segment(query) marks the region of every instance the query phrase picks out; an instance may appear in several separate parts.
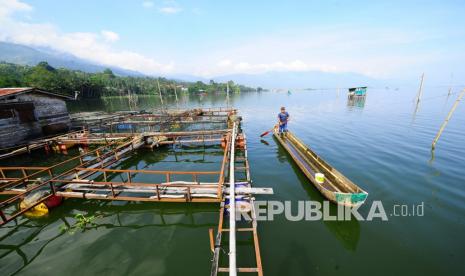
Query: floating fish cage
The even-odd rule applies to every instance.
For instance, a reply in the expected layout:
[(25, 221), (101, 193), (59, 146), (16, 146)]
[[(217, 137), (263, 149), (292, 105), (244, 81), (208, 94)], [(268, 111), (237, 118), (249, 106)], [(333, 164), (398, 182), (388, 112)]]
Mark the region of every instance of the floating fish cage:
[[(8, 166), (0, 167), (0, 226), (5, 225), (24, 215), (31, 218), (52, 212), (54, 208), (58, 208), (62, 200), (69, 198), (76, 198), (84, 200), (171, 202), (182, 204), (191, 203), (219, 203), (219, 221), (216, 233), (210, 228), (210, 245), (213, 256), (211, 274), (215, 275), (220, 272), (228, 272), (230, 268), (220, 266), (220, 258), (224, 257), (235, 258), (235, 254), (222, 251), (223, 235), (226, 231), (234, 241), (236, 232), (249, 232), (254, 242), (251, 249), (255, 255), (256, 267), (236, 267), (238, 272), (252, 272), (263, 276), (259, 245), (257, 223), (254, 212), (254, 195), (272, 194), (272, 189), (252, 187), (245, 134), (241, 131), (241, 117), (237, 115), (237, 110), (229, 108), (210, 109), (166, 110), (155, 112), (121, 112), (113, 114), (99, 112), (72, 115), (73, 127), (80, 129), (66, 134), (31, 141), (27, 144), (3, 153), (0, 157), (6, 159), (37, 151), (44, 151), (44, 156), (56, 154), (69, 155), (65, 160), (48, 166)], [(140, 169), (127, 168), (123, 164), (129, 159), (139, 155), (141, 151), (155, 151), (154, 155), (169, 152), (174, 155), (179, 170), (158, 169), (157, 167)], [(198, 170), (183, 170), (182, 154), (187, 151), (189, 155), (199, 154), (202, 149), (213, 157), (207, 170), (197, 165)], [(245, 222), (241, 221), (239, 226), (227, 222), (225, 218), (235, 215), (231, 208), (239, 212), (248, 213), (251, 220)]]

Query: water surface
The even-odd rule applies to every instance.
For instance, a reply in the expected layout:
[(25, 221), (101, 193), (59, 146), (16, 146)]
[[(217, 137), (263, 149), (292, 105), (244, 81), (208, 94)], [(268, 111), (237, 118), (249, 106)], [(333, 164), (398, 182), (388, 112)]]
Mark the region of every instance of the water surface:
[[(272, 137), (258, 138), (260, 134), (274, 125), (280, 106), (286, 106), (291, 116), (290, 129), (322, 157), (369, 193), (368, 202), (359, 210), (366, 216), (372, 201), (381, 200), (389, 216), (395, 204), (419, 204), (424, 202), (425, 212), (423, 217), (389, 217), (389, 221), (356, 222), (333, 222), (313, 221), (289, 222), (281, 215), (273, 221), (259, 223), (260, 242), (265, 275), (358, 275), (363, 274), (386, 275), (465, 275), (465, 267), (462, 262), (465, 255), (465, 202), (464, 176), (465, 152), (465, 106), (461, 103), (438, 143), (433, 162), (429, 146), (457, 95), (445, 96), (447, 88), (425, 87), (424, 98), (416, 113), (414, 100), (416, 88), (386, 89), (368, 89), (366, 100), (348, 101), (343, 91), (328, 90), (232, 94), (229, 104), (240, 110), (243, 117), (243, 127), (248, 137), (248, 147), (254, 186), (273, 187), (275, 194), (271, 196), (258, 196), (257, 199), (289, 201), (310, 200), (323, 201), (323, 197), (307, 180), (287, 154)], [(76, 275), (101, 273), (115, 275), (205, 275), (209, 273), (211, 254), (209, 250), (208, 228), (216, 227), (218, 216), (216, 205), (106, 202), (74, 200), (67, 200), (61, 208), (54, 210), (48, 218), (36, 220), (23, 218), (0, 229), (0, 274), (7, 275), (16, 273), (26, 275), (62, 274)], [(168, 169), (180, 165), (186, 170), (201, 168), (205, 170), (217, 170), (221, 158), (214, 148), (202, 153), (195, 150), (179, 156), (171, 148), (156, 152), (142, 150), (118, 166), (128, 168)], [(101, 110), (147, 110), (160, 108), (160, 100), (154, 96), (141, 96), (136, 99), (110, 98), (69, 104), (71, 112)], [(173, 108), (226, 106), (225, 94), (203, 96), (183, 94), (179, 103), (174, 103), (174, 97), (165, 99)], [(96, 225), (70, 235), (59, 231), (61, 225), (73, 222), (75, 213), (97, 214)], [(251, 241), (245, 236), (239, 248), (238, 266), (253, 266), (253, 258), (246, 250)]]

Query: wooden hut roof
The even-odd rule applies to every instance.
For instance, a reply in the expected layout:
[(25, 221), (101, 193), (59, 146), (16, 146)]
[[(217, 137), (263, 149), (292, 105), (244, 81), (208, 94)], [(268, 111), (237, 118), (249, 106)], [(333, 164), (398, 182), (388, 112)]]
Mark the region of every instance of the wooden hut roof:
[(65, 99), (72, 99), (74, 98), (68, 96), (54, 93), (36, 88), (30, 87), (20, 87), (18, 88), (0, 88), (0, 98), (6, 97), (8, 96), (20, 94), (33, 92), (47, 95), (53, 97), (57, 97)]

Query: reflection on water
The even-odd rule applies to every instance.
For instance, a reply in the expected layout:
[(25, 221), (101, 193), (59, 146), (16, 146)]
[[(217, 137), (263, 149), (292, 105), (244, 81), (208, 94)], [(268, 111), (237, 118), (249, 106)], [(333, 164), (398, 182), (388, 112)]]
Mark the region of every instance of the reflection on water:
[[(227, 104), (226, 93), (220, 93), (200, 94), (183, 92), (179, 94), (178, 101), (176, 99), (173, 95), (163, 95), (163, 106), (158, 95), (136, 95), (128, 97), (104, 97), (96, 99), (88, 99), (76, 102), (72, 101), (68, 102), (68, 109), (71, 113), (87, 111), (105, 111), (109, 112), (125, 110), (136, 111), (144, 110), (149, 111), (164, 108), (180, 108), (199, 107), (222, 106), (226, 106)], [(243, 95), (251, 93), (235, 94), (234, 93), (230, 95), (230, 104), (234, 104), (234, 100)]]
[[(29, 244), (34, 241), (37, 245), (38, 237), (41, 233), (49, 224), (43, 224), (39, 226), (30, 221), (22, 221), (24, 222), (10, 226), (5, 226), (8, 232), (0, 238), (0, 258), (7, 258), (11, 255), (17, 255), (21, 260), (21, 264), (4, 273), (6, 273), (13, 275), (19, 273), (22, 269), (35, 260), (47, 245), (64, 234), (63, 232), (58, 232), (52, 237), (46, 240), (40, 241), (40, 244), (33, 250), (28, 250)], [(10, 243), (9, 239), (13, 239), (16, 233), (20, 233), (24, 237), (21, 241)], [(68, 224), (66, 218), (59, 218), (64, 224)]]
[(269, 146), (269, 144), (266, 140), (262, 139), (261, 138), (260, 142), (265, 145), (268, 146)]
[(351, 220), (345, 221), (324, 221), (324, 223), (334, 236), (339, 240), (346, 250), (352, 251), (356, 251), (357, 247), (360, 237), (360, 223), (352, 216)]
[[(332, 235), (340, 242), (346, 250), (355, 251), (360, 237), (360, 223), (352, 216), (350, 221), (324, 221), (324, 224)], [(275, 137), (273, 137), (279, 148), (277, 152), (277, 157), (282, 163), (284, 160), (288, 162), (294, 172), (298, 177), (299, 183), (308, 195), (308, 200), (317, 201), (322, 205), (327, 200), (318, 190), (313, 184), (305, 175), (284, 148), (279, 143)], [(337, 215), (337, 205), (333, 204), (330, 204), (329, 216), (333, 216)]]
[[(21, 272), (42, 271), (48, 267), (48, 258), (60, 259), (60, 248), (65, 248), (72, 255), (75, 250), (79, 251), (82, 246), (86, 247), (85, 239), (95, 239), (94, 243), (88, 245), (87, 250), (97, 253), (108, 254), (116, 254), (122, 249), (111, 249), (111, 244), (128, 242), (132, 244), (132, 239), (126, 239), (127, 233), (144, 231), (149, 229), (155, 233), (164, 232), (164, 239), (156, 242), (153, 246), (170, 248), (180, 234), (196, 240), (208, 249), (208, 240), (199, 239), (198, 234), (191, 229), (198, 229), (203, 230), (216, 227), (218, 218), (218, 206), (211, 204), (198, 204), (194, 203), (184, 204), (95, 201), (68, 199), (63, 205), (55, 209), (46, 218), (36, 219), (20, 218), (15, 223), (11, 223), (0, 229), (0, 259), (2, 275), (13, 275)], [(194, 171), (206, 171), (219, 170), (223, 156), (223, 149), (217, 145), (192, 146), (183, 145), (159, 147), (153, 151), (149, 149), (141, 149), (110, 167), (116, 169), (167, 170), (171, 169)], [(83, 214), (87, 216), (96, 215), (95, 219), (84, 227), (78, 227), (75, 233), (61, 231), (62, 224), (68, 227), (76, 223), (75, 213)], [(131, 178), (136, 182), (159, 183), (164, 181), (164, 175), (159, 179), (154, 175), (134, 173)], [(110, 173), (106, 176), (109, 181), (123, 182), (128, 180), (124, 174)], [(199, 181), (216, 181), (218, 176), (208, 176), (199, 176)], [(164, 258), (164, 251), (150, 253), (151, 258)], [(192, 270), (202, 271), (198, 274), (209, 271), (208, 265), (204, 265)], [(208, 264), (208, 253), (198, 255)], [(173, 264), (177, 262), (177, 258), (170, 257), (167, 261)], [(109, 259), (99, 265), (106, 266), (113, 261)], [(183, 180), (173, 176), (171, 180)], [(174, 268), (170, 271), (175, 271), (183, 268)], [(98, 176), (95, 180), (101, 180), (102, 176)], [(38, 270), (31, 267), (42, 266)], [(142, 234), (142, 237), (149, 238), (149, 236)], [(78, 239), (75, 243), (70, 241)], [(148, 244), (153, 244), (148, 240)]]
[(353, 107), (362, 109), (365, 107), (366, 97), (368, 96), (364, 95), (366, 96), (356, 96), (348, 97), (347, 100), (347, 105), (349, 108)]
[[(216, 227), (217, 221), (218, 207), (210, 204), (174, 205), (154, 203), (139, 203), (86, 201), (73, 199), (66, 202), (47, 217), (39, 220), (22, 219), (16, 224), (12, 224), (2, 229), (2, 235), (0, 239), (0, 258), (8, 263), (2, 263), (2, 275), (13, 275), (21, 272), (29, 265), (37, 260), (42, 267), (38, 271), (44, 272), (49, 265), (47, 259), (40, 258), (42, 253), (54, 255), (54, 262), (60, 262), (60, 249), (64, 246), (72, 250), (77, 250), (84, 245), (66, 242), (68, 240), (95, 239), (95, 245), (89, 244), (88, 250), (98, 253), (108, 254), (112, 249), (108, 248), (105, 250), (101, 247), (106, 244), (119, 243), (124, 239), (125, 233), (140, 232), (146, 229), (157, 232), (157, 229), (167, 228), (171, 237), (164, 241), (160, 241), (152, 246), (168, 246), (176, 233), (185, 232), (188, 236), (192, 228), (204, 229)], [(99, 216), (91, 224), (79, 229), (73, 234), (60, 230), (62, 225), (70, 226), (76, 223), (74, 216), (77, 213)], [(110, 264), (101, 264), (105, 267)], [(33, 271), (27, 270), (26, 274)], [(110, 235), (105, 233), (114, 233)]]
[[(285, 149), (279, 146), (276, 151), (276, 156), (278, 160), (282, 163), (288, 163), (288, 162), (293, 159), (289, 159), (289, 156)], [(301, 171), (297, 169), (299, 168), (292, 162), (290, 162), (292, 167), (296, 173), (300, 172)], [(279, 143), (277, 139), (273, 135), (273, 141), (279, 145)]]

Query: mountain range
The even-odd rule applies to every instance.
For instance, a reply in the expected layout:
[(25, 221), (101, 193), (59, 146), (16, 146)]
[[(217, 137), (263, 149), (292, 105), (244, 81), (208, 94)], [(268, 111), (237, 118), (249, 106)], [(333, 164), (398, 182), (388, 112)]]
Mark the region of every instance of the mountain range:
[[(292, 72), (273, 71), (257, 74), (233, 74), (206, 78), (184, 74), (165, 75), (166, 78), (193, 82), (198, 81), (208, 82), (211, 78), (218, 82), (223, 82), (231, 80), (240, 84), (253, 87), (274, 88), (331, 88), (361, 86), (378, 86), (383, 85), (380, 80), (375, 79), (356, 73), (339, 73), (316, 71)], [(0, 42), (0, 61), (24, 65), (29, 65), (33, 66), (42, 61), (46, 61), (52, 66), (58, 68), (62, 67), (74, 70), (79, 70), (87, 72), (100, 72), (109, 67), (115, 74), (123, 76), (147, 76), (139, 72), (112, 66), (108, 66), (91, 62), (66, 53), (62, 53), (46, 48), (38, 48), (5, 42)]]
[(0, 42), (0, 61), (24, 65), (28, 65), (33, 66), (42, 61), (46, 61), (52, 66), (58, 68), (64, 68), (92, 73), (96, 72), (100, 72), (109, 67), (115, 74), (125, 76), (129, 75), (132, 76), (143, 76), (142, 73), (117, 67), (101, 65), (102, 64), (96, 64), (66, 53), (62, 53), (46, 48), (35, 48), (28, 46), (4, 42)]

